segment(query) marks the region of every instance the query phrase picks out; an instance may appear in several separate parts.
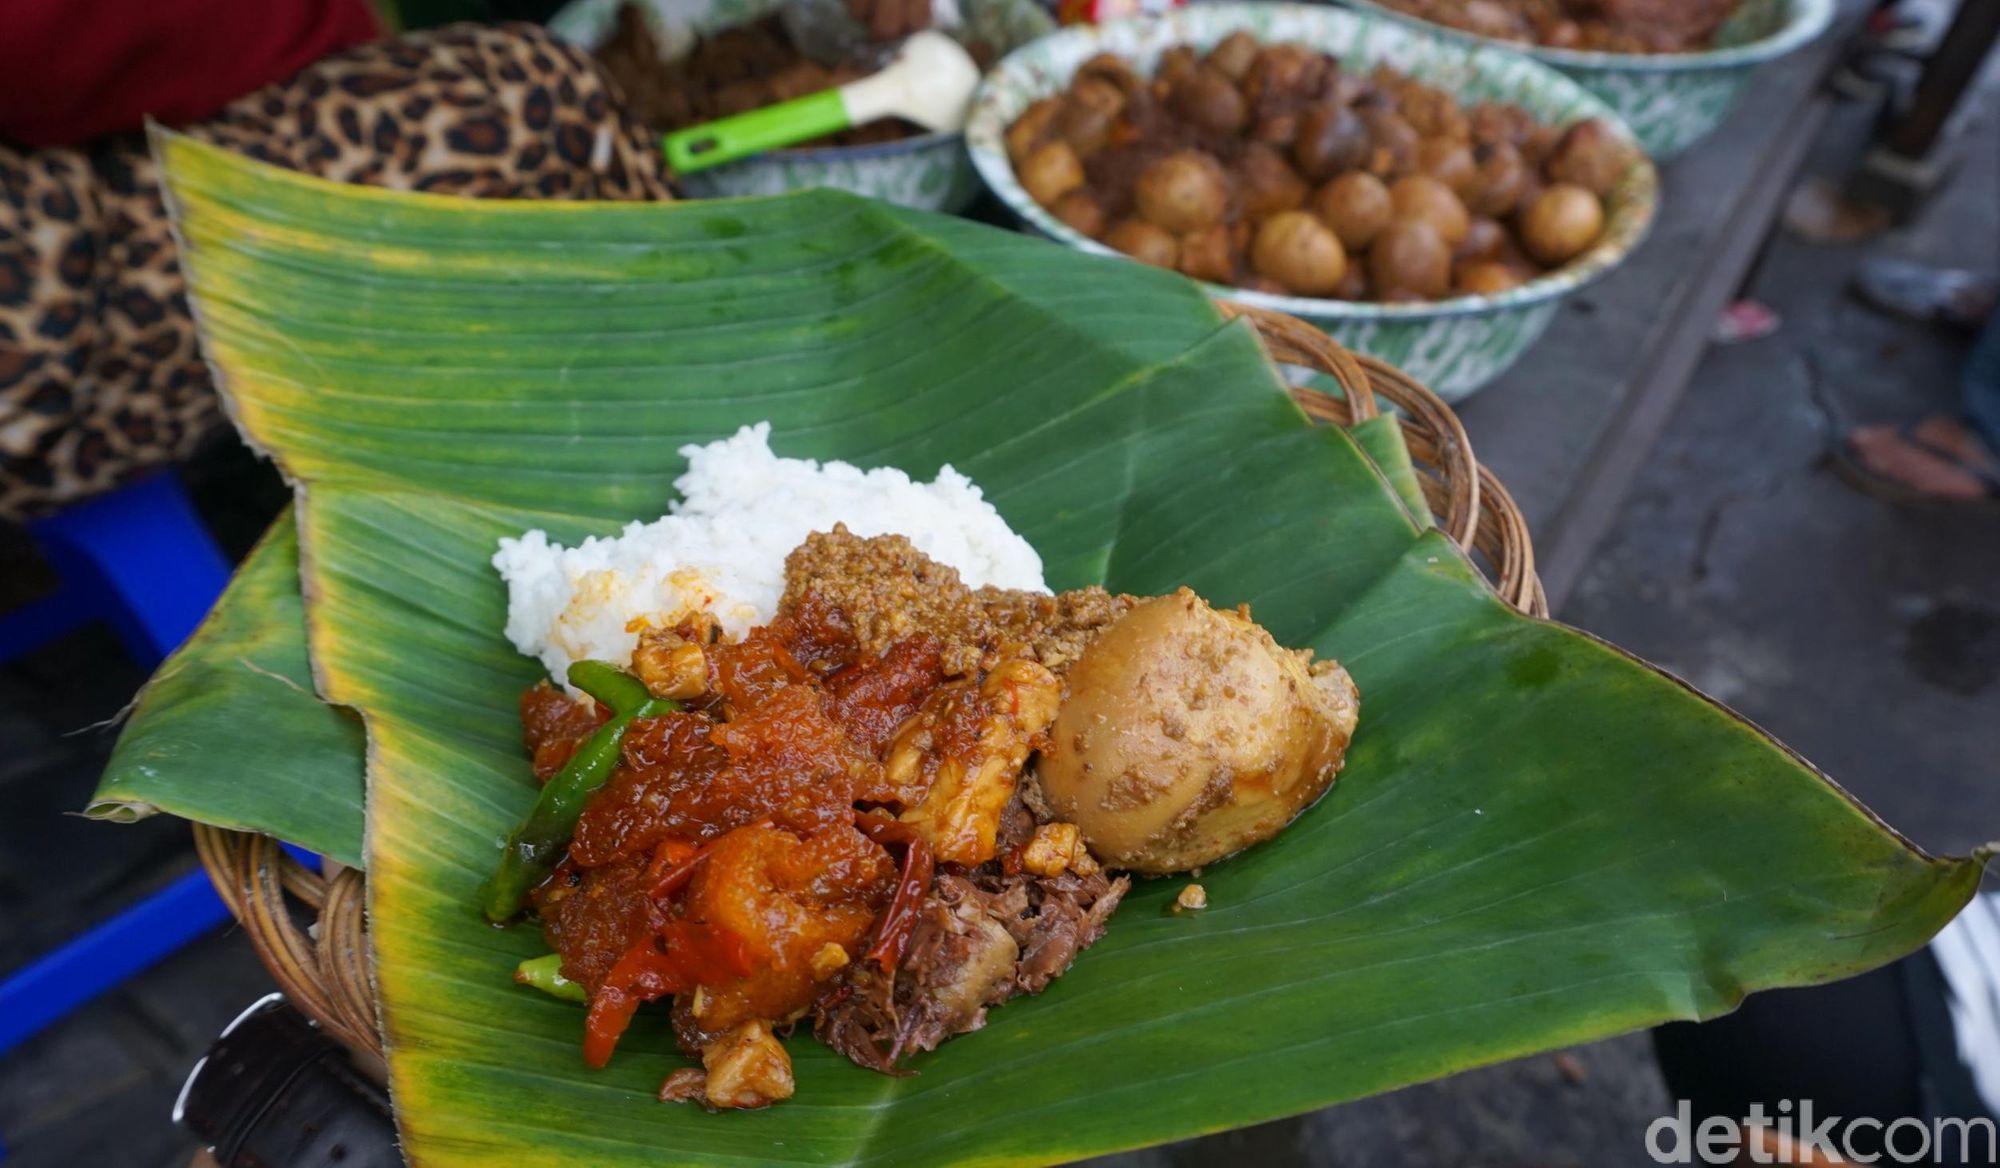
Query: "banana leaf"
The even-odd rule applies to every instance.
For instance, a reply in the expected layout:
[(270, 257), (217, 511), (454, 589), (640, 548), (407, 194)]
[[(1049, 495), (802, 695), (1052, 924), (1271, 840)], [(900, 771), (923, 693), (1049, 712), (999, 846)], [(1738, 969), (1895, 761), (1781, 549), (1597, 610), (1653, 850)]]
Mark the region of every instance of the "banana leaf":
[(166, 661), (142, 690), (85, 814), (114, 822), (130, 822), (161, 811), (229, 828), (266, 832), (352, 866), (362, 864), (364, 736), (355, 717), (318, 700), (305, 640), (295, 527), (288, 511), (247, 556), (222, 598), (189, 640)]
[[(333, 186), (167, 136), (159, 144), (209, 353), (239, 424), (298, 484), (309, 640), (324, 694), (366, 722), (371, 933), (392, 1088), (407, 1156), (416, 1164), (1045, 1163), (1253, 1123), (1560, 1045), (1731, 1009), (1746, 991), (1846, 977), (1912, 951), (1974, 893), (1978, 863), (1923, 855), (1809, 766), (1720, 706), (1593, 638), (1507, 609), (1448, 540), (1421, 525), (1350, 436), (1308, 426), (1243, 324), (1225, 324), (1196, 288), (1170, 275), (830, 192), (661, 207), (475, 203)], [(1065, 978), (889, 1079), (794, 1037), (798, 1096), (762, 1113), (713, 1115), (651, 1099), (676, 1057), (662, 1018), (642, 1016), (606, 1071), (582, 1067), (577, 1009), (511, 985), (508, 970), (542, 945), (532, 930), (487, 928), (473, 902), (506, 830), (534, 798), (512, 704), (538, 671), (500, 636), (505, 592), (486, 563), (498, 536), (536, 525), (567, 541), (663, 510), (682, 446), (763, 418), (780, 452), (932, 473), (946, 461), (967, 472), (1043, 555), (1051, 583), (1158, 592), (1186, 582), (1222, 606), (1247, 601), (1278, 637), (1345, 660), (1363, 690), (1362, 727), (1337, 788), (1281, 836), (1203, 874), (1212, 908), (1191, 917), (1163, 913), (1180, 881), (1144, 883)]]
[(1409, 450), (1396, 417), (1388, 412), (1356, 423), (1348, 428), (1348, 433), (1376, 465), (1412, 518), (1425, 525), (1432, 522), (1428, 503), (1425, 497)]

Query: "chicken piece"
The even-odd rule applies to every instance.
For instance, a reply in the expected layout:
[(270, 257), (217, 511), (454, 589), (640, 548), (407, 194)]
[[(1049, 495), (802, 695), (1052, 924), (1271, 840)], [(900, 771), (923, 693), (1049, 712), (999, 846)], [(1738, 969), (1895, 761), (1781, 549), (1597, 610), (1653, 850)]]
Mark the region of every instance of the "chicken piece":
[(685, 701), (701, 696), (708, 689), (708, 664), (702, 643), (683, 635), (683, 630), (666, 630), (649, 627), (642, 632), (632, 657), (632, 669), (655, 698)]
[(1078, 826), (1070, 823), (1046, 823), (1038, 826), (1021, 854), (1021, 867), (1037, 875), (1051, 877), (1059, 875), (1077, 865), (1079, 860), (1088, 858)]
[(1000, 814), (1013, 795), (1020, 771), (1035, 741), (1054, 719), (1061, 695), (1061, 684), (1045, 667), (1023, 658), (1001, 662), (975, 689), (967, 682), (940, 687), (898, 732), (891, 745), (886, 771), (889, 784), (901, 793), (905, 812), (899, 817), (925, 837), (938, 861), (973, 866), (994, 858)]
[(786, 1051), (765, 1020), (745, 1021), (702, 1050), (703, 1070), (683, 1069), (670, 1074), (660, 1093), (661, 1100), (698, 1102), (712, 1109), (755, 1109), (792, 1096), (795, 1088), (792, 1066)]

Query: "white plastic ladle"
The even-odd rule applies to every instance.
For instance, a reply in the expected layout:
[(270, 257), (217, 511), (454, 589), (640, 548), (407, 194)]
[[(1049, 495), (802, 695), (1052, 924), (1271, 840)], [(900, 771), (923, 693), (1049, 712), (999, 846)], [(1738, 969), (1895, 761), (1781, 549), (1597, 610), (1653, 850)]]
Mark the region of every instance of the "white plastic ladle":
[(928, 29), (908, 37), (883, 70), (846, 85), (668, 134), (663, 143), (669, 165), (677, 174), (698, 171), (888, 117), (899, 117), (938, 133), (961, 130), (981, 72), (965, 49), (949, 36)]

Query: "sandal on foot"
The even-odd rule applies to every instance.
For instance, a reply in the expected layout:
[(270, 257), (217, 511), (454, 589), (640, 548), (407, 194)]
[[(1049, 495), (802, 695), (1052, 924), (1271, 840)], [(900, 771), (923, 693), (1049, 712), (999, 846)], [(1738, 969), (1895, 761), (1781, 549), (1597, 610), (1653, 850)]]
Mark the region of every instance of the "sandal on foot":
[(1830, 464), (1838, 476), (1862, 493), (1899, 505), (2000, 511), (2000, 473), (1989, 463), (1970, 461), (1916, 433), (1917, 422), (1903, 422), (1896, 427), (1896, 435), (1904, 443), (1976, 480), (1984, 489), (1984, 495), (1964, 497), (1941, 495), (1879, 472), (1868, 465), (1853, 448), (1851, 432), (1835, 444), (1829, 455)]

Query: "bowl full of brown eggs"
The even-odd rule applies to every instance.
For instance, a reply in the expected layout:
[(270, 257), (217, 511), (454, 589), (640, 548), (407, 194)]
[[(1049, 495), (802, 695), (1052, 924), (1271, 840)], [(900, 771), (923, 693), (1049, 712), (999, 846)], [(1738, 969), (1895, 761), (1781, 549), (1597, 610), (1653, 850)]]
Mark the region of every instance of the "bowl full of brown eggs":
[(1451, 400), (1471, 394), (1514, 363), (1544, 330), (1562, 300), (1620, 263), (1643, 238), (1654, 216), (1658, 176), (1631, 133), (1607, 106), (1567, 78), (1514, 53), (1432, 37), (1388, 20), (1331, 8), (1283, 4), (1204, 4), (1155, 17), (1063, 30), (1012, 52), (991, 71), (974, 101), (966, 142), (982, 179), (1032, 229), (1072, 247), (1165, 267), (1210, 285), (1217, 296), (1309, 319), (1348, 347), (1388, 360)]

